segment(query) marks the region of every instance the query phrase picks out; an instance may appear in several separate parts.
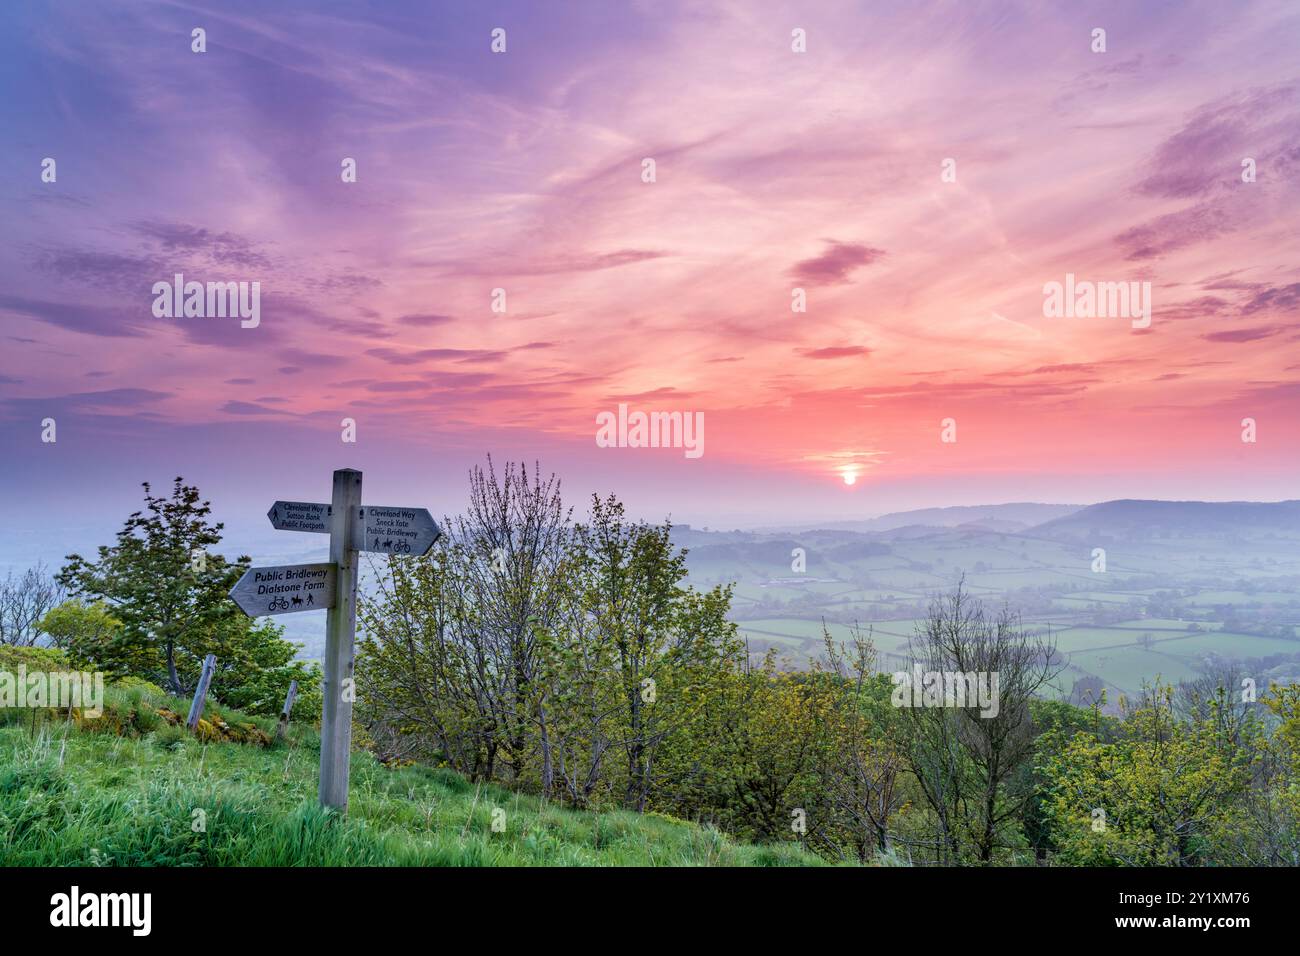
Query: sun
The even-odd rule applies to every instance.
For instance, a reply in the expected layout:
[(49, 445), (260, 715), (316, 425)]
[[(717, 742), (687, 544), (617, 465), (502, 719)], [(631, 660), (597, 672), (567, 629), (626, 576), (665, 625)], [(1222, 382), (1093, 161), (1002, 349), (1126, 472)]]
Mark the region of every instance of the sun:
[(851, 486), (855, 484), (857, 480), (857, 472), (851, 469), (845, 469), (842, 473), (843, 482), (847, 486)]

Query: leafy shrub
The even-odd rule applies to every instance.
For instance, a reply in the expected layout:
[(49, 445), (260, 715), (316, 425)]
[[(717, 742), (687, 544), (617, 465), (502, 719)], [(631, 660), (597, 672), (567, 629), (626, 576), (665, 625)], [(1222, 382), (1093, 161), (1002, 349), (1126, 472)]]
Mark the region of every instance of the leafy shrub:
[(16, 672), (21, 665), (28, 671), (64, 671), (71, 668), (65, 655), (59, 650), (52, 648), (0, 645), (0, 671)]

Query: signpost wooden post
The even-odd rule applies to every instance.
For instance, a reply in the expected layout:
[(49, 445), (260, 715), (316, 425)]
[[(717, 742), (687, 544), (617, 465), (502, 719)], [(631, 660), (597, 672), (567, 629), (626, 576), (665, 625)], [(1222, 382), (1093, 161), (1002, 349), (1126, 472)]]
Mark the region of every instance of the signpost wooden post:
[[(330, 554), (328, 563), (250, 568), (229, 594), (248, 616), (257, 616), (327, 608), (323, 685), (319, 800), (323, 806), (347, 810), (352, 708), (356, 693), (353, 681), (359, 551), (416, 555), (425, 554), (442, 533), (426, 509), (361, 505), (362, 473), (351, 468), (334, 471), (331, 502), (325, 503), (277, 501), (266, 514), (276, 529), (330, 534)], [(276, 735), (281, 737), (296, 693), (296, 681), (291, 687)]]
[(330, 541), (330, 561), (336, 565), (338, 585), (335, 605), (327, 613), (324, 661), (319, 798), (323, 806), (346, 810), (348, 799), (348, 779), (350, 756), (356, 604), (356, 578), (357, 550), (353, 542), (355, 527), (350, 519), (360, 509), (363, 473), (350, 469), (334, 471)]

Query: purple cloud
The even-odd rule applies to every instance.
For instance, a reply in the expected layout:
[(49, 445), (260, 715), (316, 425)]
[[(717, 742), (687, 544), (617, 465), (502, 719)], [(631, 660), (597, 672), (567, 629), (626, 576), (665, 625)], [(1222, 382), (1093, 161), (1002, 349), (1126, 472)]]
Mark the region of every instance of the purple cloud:
[(839, 347), (829, 347), (813, 349), (797, 349), (798, 353), (807, 359), (822, 360), (829, 360), (870, 354), (871, 350), (861, 346), (841, 346)]
[(1242, 343), (1255, 341), (1273, 336), (1285, 330), (1288, 326), (1278, 325), (1267, 326), (1208, 333), (1201, 337), (1207, 341), (1225, 343)]
[(813, 285), (829, 285), (846, 283), (852, 271), (877, 261), (886, 254), (883, 250), (861, 244), (840, 242), (835, 240), (825, 240), (828, 247), (821, 255), (797, 262), (791, 270), (791, 275), (800, 281)]

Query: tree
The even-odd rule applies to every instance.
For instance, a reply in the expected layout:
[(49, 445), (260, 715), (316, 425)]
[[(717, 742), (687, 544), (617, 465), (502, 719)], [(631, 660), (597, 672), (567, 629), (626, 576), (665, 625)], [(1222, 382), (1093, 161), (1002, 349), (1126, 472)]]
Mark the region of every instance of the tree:
[(1221, 723), (1223, 732), (1232, 740), (1240, 742), (1243, 738), (1242, 732), (1251, 721), (1252, 717), (1265, 709), (1265, 703), (1244, 699), (1240, 692), (1248, 672), (1240, 662), (1216, 661), (1204, 666), (1201, 676), (1179, 682), (1174, 692), (1173, 705), (1178, 716), (1200, 720), (1213, 719)]
[(817, 792), (827, 808), (828, 826), (814, 828), (813, 833), (831, 850), (842, 857), (846, 844), (861, 863), (892, 850), (892, 820), (904, 801), (901, 778), (905, 764), (891, 733), (894, 715), (889, 705), (889, 678), (876, 672), (876, 651), (869, 633), (864, 636), (855, 625), (851, 639), (841, 646), (823, 625), (824, 657), (816, 666), (813, 685), (825, 702), (815, 709), (823, 716), (826, 745), (821, 750), (822, 762), (818, 770)]
[(455, 543), (418, 558), (390, 558), (384, 573), (378, 576), (373, 596), (363, 593), (359, 601), (358, 619), (361, 633), (356, 670), (358, 685), (357, 719), (365, 723), (372, 738), (433, 761), (443, 761), (475, 780), (493, 778), (499, 736), (493, 714), (491, 671), (486, 644), (481, 640), (460, 579), (467, 556)]
[[(1050, 786), (1042, 767), (1053, 760), (1078, 732), (1089, 731), (1106, 741), (1114, 739), (1116, 720), (1102, 713), (1106, 700), (1105, 691), (1098, 680), (1096, 696), (1088, 695), (1087, 706), (1079, 706), (1067, 701), (1036, 700), (1030, 704), (1036, 731), (1035, 748), (1032, 760), (1023, 765), (1009, 784), (1009, 790), (1025, 804), (1020, 820), (1021, 828), (1038, 864), (1045, 864), (1051, 854), (1060, 849), (1053, 839)], [(1080, 682), (1076, 681), (1076, 694)]]
[[(1300, 684), (1273, 685), (1261, 702), (1274, 725), (1271, 735), (1263, 737), (1252, 714), (1242, 720), (1235, 732), (1235, 738), (1251, 749), (1251, 783), (1240, 801), (1239, 812), (1228, 817), (1231, 825), (1223, 827), (1217, 835), (1223, 862), (1233, 865), (1274, 866), (1300, 866)], [(1216, 696), (1235, 698), (1236, 693), (1216, 692)]]
[(951, 594), (933, 601), (927, 618), (910, 644), (911, 654), (927, 672), (966, 682), (997, 680), (995, 708), (989, 713), (969, 700), (957, 705), (904, 707), (902, 723), (910, 768), (937, 820), (936, 848), (940, 861), (958, 864), (969, 849), (982, 864), (991, 862), (995, 850), (1006, 845), (1002, 838), (1003, 827), (1024, 815), (1030, 791), (1009, 792), (1007, 784), (1033, 752), (1035, 734), (1029, 704), (1059, 671), (1050, 639), (1026, 630), (1008, 607), (993, 616), (959, 584)]
[(1250, 786), (1252, 761), (1247, 750), (1237, 745), (1216, 714), (1180, 719), (1175, 711), (1173, 689), (1160, 684), (1144, 688), (1138, 703), (1118, 726), (1113, 742), (1092, 731), (1077, 732), (1049, 758), (1043, 768), (1051, 800), (1047, 809), (1060, 860), (1073, 865), (1182, 866), (1213, 862), (1215, 837), (1233, 826), (1236, 802)]
[(806, 839), (809, 818), (816, 815), (813, 805), (817, 798), (816, 772), (821, 764), (825, 719), (816, 709), (825, 701), (805, 675), (779, 672), (774, 652), (769, 651), (757, 666), (748, 663), (726, 670), (724, 680), (708, 695), (707, 720), (698, 727), (679, 729), (665, 745), (665, 763), (677, 763), (680, 755), (702, 767), (707, 775), (690, 789), (701, 803), (683, 808), (748, 839), (771, 841)]
[(589, 567), (576, 539), (571, 544), (567, 560), (570, 574), (556, 627), (539, 631), (542, 682), (546, 689), (551, 718), (551, 739), (557, 779), (565, 797), (582, 808), (601, 802), (615, 790), (607, 761), (618, 745), (617, 723), (624, 710), (623, 696), (617, 675), (617, 652), (609, 630), (598, 627), (595, 616), (588, 612), (589, 591), (582, 583), (580, 570)]
[(471, 473), (471, 510), (449, 521), (449, 546), (425, 557), (390, 561), (371, 598), (362, 598), (359, 614), (362, 631), (358, 668), (360, 715), (372, 738), (390, 750), (444, 761), (476, 779), (497, 779), (590, 806), (610, 800), (644, 811), (655, 798), (672, 807), (701, 769), (693, 742), (704, 739), (705, 712), (726, 672), (742, 659), (734, 624), (728, 621), (729, 589), (699, 592), (684, 585), (684, 557), (671, 544), (670, 529), (626, 522), (618, 501), (595, 499), (590, 521), (574, 527), (560, 501), (558, 484), (508, 468), (505, 482), (498, 482), (490, 469)]
[(363, 716), (385, 740), (395, 731), (424, 737), (424, 751), (437, 751), (456, 768), (477, 778), (491, 779), (504, 767), (511, 782), (523, 783), (536, 758), (541, 787), (547, 793), (553, 785), (554, 763), (546, 688), (539, 680), (541, 661), (540, 635), (554, 626), (559, 618), (570, 524), (555, 475), (543, 482), (539, 469), (507, 464), (499, 479), (490, 459), (486, 470), (476, 467), (470, 473), (470, 502), (466, 513), (448, 521), (445, 547), (420, 559), (393, 559), (379, 578), (376, 597), (360, 600)]
[[(218, 665), (209, 688), (209, 699), (254, 715), (274, 715), (280, 712), (289, 684), (295, 680), (299, 683), (295, 713), (314, 716), (320, 711), (319, 666), (295, 660), (297, 646), (282, 639), (283, 629), (267, 620), (252, 621), (241, 614), (221, 619), (212, 628), (177, 645), (177, 671), (185, 674), (197, 672), (208, 653), (215, 655)], [(48, 612), (41, 625), (74, 666), (102, 672), (111, 679), (151, 675), (158, 669), (154, 646), (131, 640), (122, 624), (104, 602), (86, 603), (75, 598)]]
[(199, 490), (176, 477), (170, 498), (152, 495), (150, 483), (144, 483), (145, 508), (129, 515), (113, 546), (100, 546), (95, 562), (73, 553), (58, 578), (78, 600), (67, 602), (47, 615), (49, 633), (82, 665), (116, 677), (137, 676), (164, 686), (175, 696), (186, 696), (196, 684), (204, 656), (215, 653), (219, 665), (209, 692), (215, 700), (258, 714), (278, 713), (291, 680), (298, 680), (300, 705), (310, 713), (319, 683), (318, 669), (293, 661), (298, 647), (282, 639), (283, 629), (267, 621), (255, 622), (244, 616), (227, 594), (250, 564), (247, 555), (230, 561), (213, 549), (220, 543), (223, 524), (210, 522), (211, 503), (200, 499)]
[(58, 580), (51, 577), (43, 565), (38, 564), (16, 577), (11, 570), (0, 584), (0, 645), (23, 646), (35, 646), (44, 632), (40, 623), (47, 612), (61, 603), (65, 596), (65, 590)]
[(590, 619), (589, 637), (607, 648), (621, 711), (611, 725), (614, 746), (623, 754), (625, 770), (624, 806), (643, 811), (657, 781), (654, 761), (668, 736), (685, 727), (698, 715), (724, 670), (739, 661), (741, 650), (734, 624), (725, 617), (730, 604), (730, 589), (717, 587), (703, 594), (681, 584), (686, 576), (685, 553), (672, 546), (670, 523), (657, 526), (626, 521), (622, 504), (612, 495), (603, 500), (593, 495), (589, 518), (575, 529), (575, 545), (569, 567), (579, 594), (581, 613)]
[(525, 465), (506, 464), (499, 481), (489, 456), (486, 471), (476, 466), (470, 473), (470, 504), (466, 513), (451, 522), (451, 539), (464, 559), (458, 580), (464, 593), (460, 604), (471, 614), (466, 634), (484, 650), (488, 663), (481, 686), (487, 693), (504, 758), (516, 780), (523, 776), (533, 740), (537, 741), (542, 792), (549, 793), (554, 778), (544, 687), (538, 686), (538, 635), (558, 619), (571, 517), (562, 502), (560, 482), (553, 474), (544, 482), (535, 463), (531, 478)]
[(209, 690), (210, 698), (227, 706), (256, 715), (272, 716), (280, 713), (290, 682), (297, 680), (298, 688), (294, 713), (305, 719), (318, 720), (322, 706), (319, 665), (296, 660), (297, 646), (283, 638), (283, 628), (268, 620), (252, 620), (241, 614), (220, 619), (209, 629), (179, 647), (179, 670), (188, 673), (198, 672), (205, 656), (210, 653), (216, 657), (216, 667)]
[(147, 664), (152, 658), (152, 650), (124, 639), (124, 631), (121, 621), (114, 617), (108, 605), (99, 601), (88, 603), (80, 599), (71, 599), (48, 611), (41, 621), (41, 628), (49, 635), (54, 646), (63, 651), (75, 667), (102, 671), (112, 680), (149, 670)]
[(98, 599), (107, 603), (123, 627), (123, 640), (134, 648), (133, 659), (149, 673), (138, 674), (165, 684), (173, 695), (182, 696), (191, 684), (177, 667), (187, 643), (200, 640), (241, 612), (226, 595), (248, 566), (249, 558), (241, 557), (233, 564), (211, 549), (221, 541), (222, 524), (209, 522), (210, 502), (200, 500), (199, 490), (176, 477), (170, 498), (155, 497), (148, 482), (143, 483), (146, 507), (128, 517), (113, 546), (100, 546), (97, 561), (91, 562), (75, 553), (58, 577), (73, 595)]

